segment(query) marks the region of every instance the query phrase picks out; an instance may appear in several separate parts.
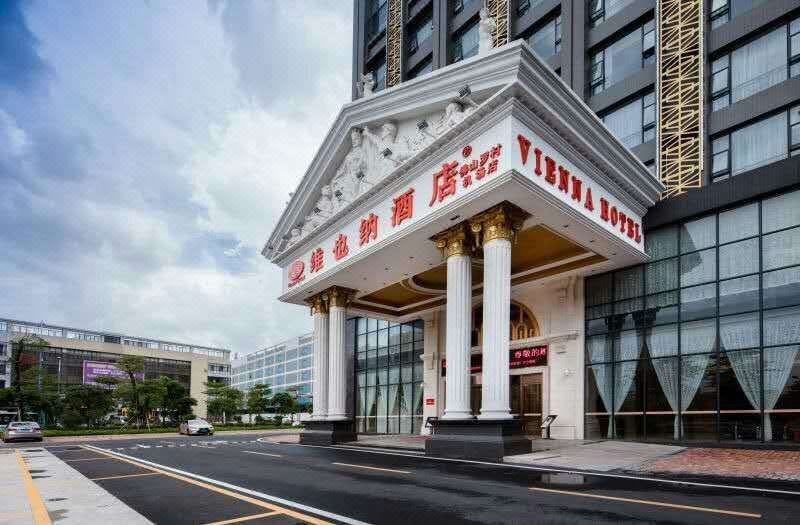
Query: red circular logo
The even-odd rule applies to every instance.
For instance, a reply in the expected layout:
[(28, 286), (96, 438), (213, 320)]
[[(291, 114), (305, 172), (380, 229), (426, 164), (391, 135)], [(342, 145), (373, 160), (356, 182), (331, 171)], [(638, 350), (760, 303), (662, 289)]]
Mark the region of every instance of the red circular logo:
[(466, 158), (470, 156), (472, 152), (472, 148), (471, 145), (466, 145), (462, 150), (462, 156)]
[(295, 260), (292, 264), (289, 270), (289, 281), (294, 283), (301, 279), (303, 275), (305, 266), (304, 262), (300, 260)]

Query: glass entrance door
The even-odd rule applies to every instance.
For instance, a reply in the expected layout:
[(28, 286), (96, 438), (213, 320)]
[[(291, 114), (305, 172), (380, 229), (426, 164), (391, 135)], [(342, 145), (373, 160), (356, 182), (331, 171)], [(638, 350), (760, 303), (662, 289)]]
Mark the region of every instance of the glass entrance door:
[(519, 417), (523, 422), (526, 434), (530, 436), (540, 436), (541, 432), (540, 427), (542, 419), (542, 373), (518, 375), (510, 377), (511, 393), (511, 404), (512, 414)]

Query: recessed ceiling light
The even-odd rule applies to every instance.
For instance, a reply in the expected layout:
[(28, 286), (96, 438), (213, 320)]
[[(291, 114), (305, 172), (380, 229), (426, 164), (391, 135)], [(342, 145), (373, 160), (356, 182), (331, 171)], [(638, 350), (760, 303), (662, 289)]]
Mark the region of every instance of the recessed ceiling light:
[(385, 271), (388, 271), (389, 269), (389, 267), (385, 267)]
[(618, 254), (616, 252), (612, 252), (612, 256), (616, 256)]
[(567, 224), (563, 225), (564, 228), (568, 228), (569, 226), (569, 224)]
[(413, 260), (414, 258), (414, 256), (408, 256), (410, 257), (408, 258)]
[(449, 219), (452, 221), (454, 221), (460, 218), (462, 216), (458, 215), (456, 215), (452, 217)]
[(593, 243), (595, 242), (595, 239), (592, 239), (588, 242)]

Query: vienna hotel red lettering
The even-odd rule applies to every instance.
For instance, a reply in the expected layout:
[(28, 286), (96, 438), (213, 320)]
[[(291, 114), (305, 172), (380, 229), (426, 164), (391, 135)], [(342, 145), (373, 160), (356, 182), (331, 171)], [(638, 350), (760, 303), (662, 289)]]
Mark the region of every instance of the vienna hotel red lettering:
[[(584, 208), (590, 212), (594, 212), (595, 208), (593, 197), (592, 187), (584, 185), (584, 181), (573, 175), (553, 158), (546, 155), (543, 158), (541, 149), (534, 147), (532, 161), (533, 173), (537, 176), (541, 177), (544, 171), (544, 181), (553, 186), (571, 200), (579, 203), (583, 202)], [(636, 222), (611, 204), (606, 198), (599, 197), (599, 218), (614, 227), (619, 229), (620, 234), (626, 235), (637, 243), (642, 243), (640, 224)], [(522, 164), (527, 165), (533, 143), (527, 138), (520, 134), (517, 138), (520, 149)], [(541, 164), (544, 163), (544, 170)]]

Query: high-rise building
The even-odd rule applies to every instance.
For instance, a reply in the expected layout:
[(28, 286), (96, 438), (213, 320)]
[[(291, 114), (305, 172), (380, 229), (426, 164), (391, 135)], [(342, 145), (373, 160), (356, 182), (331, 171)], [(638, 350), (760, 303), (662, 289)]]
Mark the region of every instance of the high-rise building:
[[(265, 247), (263, 254), (285, 270), (281, 300), (311, 305), (326, 381), (315, 386), (326, 401), (317, 417), (333, 434), (349, 420), (360, 432), (394, 432), (393, 415), (440, 419), (430, 446), (436, 453), (494, 456), (517, 446), (498, 438), (510, 424), (536, 435), (542, 417), (553, 414), (552, 436), (670, 441), (800, 441), (800, 100), (800, 2), (744, 0), (354, 0), (353, 101), (345, 105)], [(375, 344), (360, 339), (358, 315), (395, 323), (420, 322), (424, 383), (420, 395), (407, 395), (389, 375), (395, 346), (376, 324)]]

